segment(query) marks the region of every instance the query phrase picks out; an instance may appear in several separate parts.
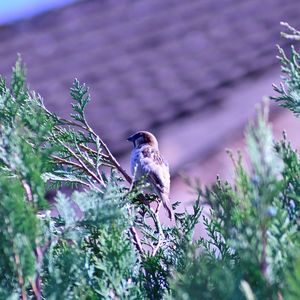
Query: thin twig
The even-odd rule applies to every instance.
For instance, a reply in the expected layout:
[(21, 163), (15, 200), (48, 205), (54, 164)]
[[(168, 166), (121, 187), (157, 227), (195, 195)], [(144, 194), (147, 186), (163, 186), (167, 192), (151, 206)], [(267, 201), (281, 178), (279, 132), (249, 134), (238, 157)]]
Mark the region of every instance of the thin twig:
[(17, 276), (19, 287), (20, 285), (21, 293), (21, 298), (22, 300), (26, 300), (27, 299), (26, 295), (26, 291), (24, 285), (24, 278), (23, 278), (21, 262), (19, 254), (18, 254), (14, 240), (14, 235), (12, 227), (10, 225), (10, 220), (6, 217), (4, 217), (4, 223), (6, 224), (8, 233), (11, 237), (12, 245), (12, 250), (14, 258), (16, 269)]
[[(70, 121), (63, 118), (61, 118), (55, 115), (55, 116), (45, 107), (43, 103), (40, 103), (40, 106), (45, 110), (47, 114), (53, 118), (56, 118), (59, 122), (64, 123), (59, 125), (68, 125), (81, 128), (91, 133), (94, 137), (98, 137), (100, 143), (108, 155), (102, 154), (105, 158), (109, 159), (112, 164), (124, 177), (129, 184), (133, 183), (132, 182), (132, 178), (128, 174), (121, 166), (116, 159), (112, 154), (107, 146), (104, 142), (94, 131), (89, 125), (84, 115), (83, 116), (84, 125), (80, 124), (76, 122)], [(85, 147), (84, 145), (80, 145), (80, 147)], [(93, 151), (90, 148), (89, 151)]]
[[(79, 144), (79, 147), (87, 151), (88, 152), (93, 153), (91, 154), (97, 155), (97, 151), (94, 150), (88, 147), (83, 144)], [(101, 153), (101, 156), (107, 159), (109, 159), (108, 155)]]
[[(35, 252), (36, 260), (37, 272), (35, 281), (30, 281), (31, 286), (36, 298), (36, 300), (40, 300), (41, 298), (41, 282), (40, 273), (41, 265), (43, 257), (43, 254), (40, 247), (36, 244)], [(25, 180), (26, 179), (22, 179), (21, 182), (23, 186), (27, 196), (28, 201), (31, 202), (33, 201), (33, 194), (31, 189), (29, 185)], [(15, 260), (17, 267), (18, 265), (19, 257), (16, 253), (15, 256)], [(18, 279), (20, 283), (25, 280)], [(22, 292), (22, 300), (23, 298), (23, 290)], [(26, 300), (26, 294), (25, 296), (24, 300), (25, 298)]]
[[(102, 153), (100, 154), (101, 158), (101, 164), (108, 167), (115, 167), (115, 165), (113, 164), (108, 156), (108, 155)], [(98, 155), (97, 151), (86, 146), (82, 144), (79, 144), (78, 146), (90, 154), (91, 154), (97, 157)]]
[(132, 183), (132, 179), (128, 174), (121, 166), (112, 154), (105, 143), (100, 139), (100, 141), (103, 147), (107, 153), (113, 164), (120, 173), (121, 173), (130, 185)]
[(34, 280), (30, 279), (29, 278), (29, 282), (31, 286), (33, 292), (36, 298), (37, 298), (38, 300), (37, 295), (39, 295), (39, 293), (38, 289), (36, 285), (36, 282)]
[(282, 31), (281, 36), (287, 39), (298, 41), (300, 41), (300, 36), (298, 35), (288, 34), (283, 32)]
[(35, 289), (34, 293), (35, 293), (36, 300), (41, 300), (42, 298), (41, 279), (41, 274), (40, 276), (42, 262), (43, 260), (43, 252), (40, 246), (37, 245), (37, 240), (36, 242), (36, 246), (35, 251), (36, 261), (37, 267), (36, 265), (37, 270), (37, 274), (34, 285)]
[(94, 172), (89, 169), (84, 163), (78, 155), (68, 146), (63, 143), (64, 142), (59, 141), (60, 144), (67, 149), (72, 156), (76, 159), (85, 171), (96, 181), (103, 186), (106, 186), (103, 180), (99, 179)]
[[(79, 164), (75, 162), (67, 160), (63, 158), (54, 155), (50, 156), (56, 161), (59, 163), (72, 166), (84, 171), (86, 170)], [(73, 179), (63, 178), (58, 179), (62, 181), (74, 182), (76, 181), (78, 183), (86, 186), (91, 188), (91, 186), (90, 184), (78, 179)], [(98, 188), (96, 189), (100, 191)], [(102, 177), (101, 178), (103, 181)]]
[(136, 227), (131, 226), (133, 227), (129, 227), (131, 228), (129, 229), (132, 235), (134, 242), (135, 245), (137, 249), (140, 253), (142, 256), (144, 252), (144, 251), (142, 247), (142, 245), (139, 237), (138, 236), (137, 232), (135, 228)]
[[(95, 186), (90, 184), (86, 182), (84, 182), (84, 181), (77, 178), (69, 178), (59, 177), (59, 181), (74, 183), (82, 184), (83, 185), (88, 187), (90, 188)], [(100, 189), (96, 189), (99, 190), (100, 192)], [(53, 179), (54, 181), (56, 180), (54, 179)]]
[(127, 173), (121, 166), (113, 155), (110, 151), (108, 147), (104, 142), (94, 131), (89, 125), (86, 120), (84, 117), (84, 119), (85, 125), (87, 129), (87, 131), (91, 133), (94, 137), (98, 138), (101, 145), (104, 149), (106, 152), (108, 157), (118, 171), (122, 174), (129, 184), (133, 183), (132, 182), (132, 179)]
[(281, 36), (285, 38), (294, 40), (299, 41), (300, 39), (300, 31), (297, 30), (293, 27), (287, 23), (285, 22), (280, 22), (280, 26), (281, 25), (285, 27), (292, 32), (292, 34), (288, 34), (284, 32), (281, 32)]
[(39, 106), (51, 117), (55, 119), (60, 122), (61, 122), (60, 126), (65, 125), (67, 125), (82, 128), (86, 130), (87, 129), (83, 127), (82, 124), (76, 123), (76, 122), (65, 119), (56, 115), (55, 115), (47, 109), (43, 102), (38, 102)]
[[(82, 152), (82, 151), (78, 145), (79, 144), (75, 143), (76, 150), (78, 151), (81, 156), (85, 161), (86, 163), (96, 170), (96, 174), (95, 174), (103, 184), (105, 186), (103, 178), (100, 172), (99, 172), (97, 159), (98, 159), (99, 156), (97, 154), (97, 158), (95, 163), (92, 159), (92, 163), (90, 159), (90, 158), (86, 152)], [(87, 154), (87, 158), (86, 156)]]
[[(18, 254), (14, 253), (14, 257), (17, 270), (18, 283), (19, 283), (21, 290), (21, 298), (22, 300), (26, 300), (27, 299), (26, 295), (26, 291), (24, 285), (24, 279), (22, 273), (20, 261), (20, 258)], [(14, 246), (13, 248), (15, 248)]]
[(63, 125), (67, 125), (81, 128), (85, 130), (87, 130), (87, 128), (81, 124), (77, 123), (73, 121), (71, 121), (60, 117), (57, 119), (60, 119), (58, 120), (67, 124), (61, 124)]
[(33, 200), (33, 195), (31, 189), (29, 185), (25, 180), (26, 179), (22, 179), (21, 182), (26, 194), (27, 200), (30, 202), (34, 201)]
[(163, 238), (164, 238), (164, 234), (162, 229), (161, 224), (157, 216), (157, 213), (153, 212), (153, 211), (150, 206), (147, 210), (151, 217), (153, 221), (158, 232), (158, 240), (156, 245), (153, 249), (152, 256), (155, 256), (157, 252), (161, 246)]
[(261, 229), (262, 239), (262, 251), (261, 255), (260, 268), (263, 275), (265, 278), (267, 275), (267, 266), (268, 268), (266, 257), (267, 238), (267, 232), (265, 226), (266, 225), (262, 225)]
[(64, 164), (68, 165), (73, 166), (79, 169), (83, 169), (84, 171), (84, 168), (79, 164), (75, 162), (67, 160), (63, 158), (53, 155), (50, 157), (52, 158), (58, 162)]

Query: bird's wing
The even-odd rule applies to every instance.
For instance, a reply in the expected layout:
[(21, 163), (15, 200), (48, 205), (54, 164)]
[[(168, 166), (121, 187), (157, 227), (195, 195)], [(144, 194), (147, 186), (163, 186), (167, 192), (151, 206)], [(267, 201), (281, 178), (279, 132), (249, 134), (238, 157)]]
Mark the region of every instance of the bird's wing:
[(141, 164), (143, 171), (147, 176), (148, 182), (153, 186), (155, 191), (160, 196), (163, 205), (167, 211), (170, 219), (174, 221), (174, 215), (170, 201), (169, 197), (170, 187), (170, 178), (169, 167), (160, 154), (158, 150), (151, 147), (145, 147), (141, 152), (142, 159), (143, 163)]
[(147, 178), (160, 193), (169, 193), (170, 185), (170, 180), (169, 169), (168, 165), (164, 160), (159, 151), (150, 147), (146, 147), (140, 152), (143, 157), (142, 161), (144, 162), (142, 166), (144, 173), (148, 176)]

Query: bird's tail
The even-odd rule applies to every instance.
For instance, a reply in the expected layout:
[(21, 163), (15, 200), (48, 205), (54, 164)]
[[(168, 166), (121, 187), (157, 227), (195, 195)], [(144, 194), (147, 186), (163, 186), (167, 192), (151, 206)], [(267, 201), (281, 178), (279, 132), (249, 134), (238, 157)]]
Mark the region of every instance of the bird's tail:
[(162, 203), (164, 207), (167, 211), (169, 219), (172, 221), (175, 219), (174, 214), (170, 200), (168, 196), (163, 194), (161, 195), (162, 201)]

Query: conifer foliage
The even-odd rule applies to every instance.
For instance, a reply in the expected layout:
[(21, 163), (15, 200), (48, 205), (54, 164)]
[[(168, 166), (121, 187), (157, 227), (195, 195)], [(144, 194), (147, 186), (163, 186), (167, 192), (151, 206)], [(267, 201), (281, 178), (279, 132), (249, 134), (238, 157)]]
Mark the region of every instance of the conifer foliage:
[[(72, 107), (73, 112), (69, 119), (61, 118), (47, 109), (40, 95), (27, 88), (24, 64), (18, 57), (10, 83), (0, 76), (0, 299), (179, 299), (300, 299), (300, 247), (299, 226), (300, 196), (300, 163), (298, 155), (284, 134), (282, 140), (274, 142), (266, 104), (259, 110), (256, 121), (250, 124), (246, 132), (246, 141), (249, 158), (249, 167), (245, 169), (242, 156), (229, 153), (235, 168), (235, 178), (232, 184), (218, 177), (212, 186), (204, 188), (194, 185), (195, 199), (192, 212), (176, 210), (175, 224), (169, 226), (162, 224), (156, 212), (147, 204), (154, 199), (141, 193), (142, 181), (132, 189), (132, 180), (111, 153), (108, 146), (92, 128), (88, 122), (85, 111), (91, 99), (86, 85), (75, 80), (71, 89)], [(300, 90), (300, 56), (293, 47), (290, 59), (281, 48), (279, 54), (284, 77), (282, 85), (273, 87), (278, 93), (276, 100), (299, 116)], [(44, 198), (49, 189), (58, 189), (68, 184), (75, 190), (70, 196), (58, 191), (53, 209)], [(209, 238), (194, 238), (195, 226), (203, 221)], [(300, 32), (283, 22), (291, 34), (282, 34), (287, 38), (299, 40)], [(209, 216), (202, 212), (203, 203), (208, 203), (210, 207)], [(172, 206), (178, 207), (178, 202)]]

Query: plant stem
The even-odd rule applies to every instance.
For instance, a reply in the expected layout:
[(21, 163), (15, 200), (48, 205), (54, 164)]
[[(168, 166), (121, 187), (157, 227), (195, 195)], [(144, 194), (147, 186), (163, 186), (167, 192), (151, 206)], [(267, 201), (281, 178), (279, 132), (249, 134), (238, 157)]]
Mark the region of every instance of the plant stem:
[(103, 186), (107, 186), (106, 185), (103, 180), (97, 177), (95, 173), (88, 168), (77, 154), (68, 146), (63, 143), (64, 142), (59, 141), (60, 144), (76, 159), (84, 170), (97, 182), (101, 185)]
[(110, 151), (108, 147), (104, 142), (94, 131), (87, 123), (86, 121), (85, 123), (86, 127), (89, 132), (95, 137), (98, 138), (101, 145), (104, 149), (105, 150), (108, 157), (116, 169), (122, 174), (129, 184), (133, 183), (132, 182), (132, 179), (127, 173), (121, 166), (113, 155)]
[(135, 227), (131, 226), (129, 230), (132, 235), (134, 242), (135, 245), (140, 254), (143, 255), (144, 251), (142, 247), (142, 245), (139, 237), (138, 236), (137, 232), (135, 228)]
[(262, 249), (261, 258), (260, 267), (261, 271), (265, 278), (267, 278), (267, 267), (268, 267), (266, 259), (266, 255), (267, 239), (267, 233), (265, 225), (262, 225), (261, 232), (262, 230)]

